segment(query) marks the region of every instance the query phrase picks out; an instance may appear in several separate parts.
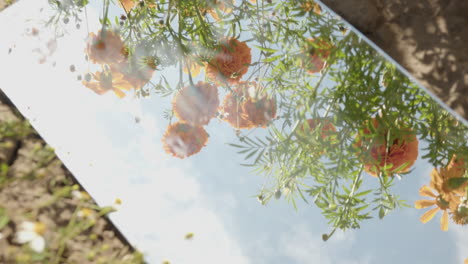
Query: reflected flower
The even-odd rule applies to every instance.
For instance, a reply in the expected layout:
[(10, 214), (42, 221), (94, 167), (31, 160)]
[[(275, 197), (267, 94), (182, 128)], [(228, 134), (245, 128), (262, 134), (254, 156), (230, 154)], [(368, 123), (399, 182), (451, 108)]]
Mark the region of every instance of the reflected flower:
[(322, 10), (320, 5), (314, 1), (308, 0), (301, 4), (301, 8), (306, 12), (308, 12), (312, 10), (315, 14), (320, 15), (321, 15)]
[(206, 74), (209, 79), (218, 83), (228, 82), (230, 84), (238, 83), (240, 79), (248, 70), (251, 60), (251, 50), (244, 41), (242, 42), (234, 38), (222, 39), (220, 48), (215, 56), (206, 66), (205, 70)]
[(200, 126), (193, 126), (186, 123), (178, 122), (169, 126), (164, 134), (162, 139), (163, 147), (166, 153), (171, 154), (175, 157), (182, 158), (188, 157), (199, 152), (201, 148), (205, 146), (208, 140), (208, 135), (204, 128)]
[(216, 11), (216, 8), (225, 14), (229, 14), (232, 13), (233, 9), (229, 6), (231, 6), (235, 4), (235, 0), (211, 0), (212, 4), (213, 8), (210, 8), (206, 11), (217, 21), (221, 20)]
[(236, 129), (248, 129), (256, 127), (265, 127), (272, 119), (276, 117), (276, 104), (275, 100), (266, 94), (263, 87), (255, 82), (241, 82), (232, 92), (228, 93), (224, 99), (222, 109), (224, 113), (224, 117), (223, 119)]
[[(120, 6), (124, 8), (125, 12), (128, 13), (134, 8), (136, 3), (140, 3), (142, 1), (138, 0), (118, 0)], [(154, 4), (146, 3), (150, 1), (144, 1), (145, 5), (148, 7), (156, 7), (156, 5)]]
[(454, 178), (458, 178), (463, 176), (463, 174), (460, 174), (458, 170), (452, 167), (448, 166), (449, 167), (437, 169), (435, 167), (431, 172), (430, 176), (431, 176), (430, 186), (436, 190), (440, 193), (442, 193), (447, 196), (448, 200), (449, 198), (455, 195), (459, 195), (463, 196), (465, 193), (465, 189), (468, 185), (468, 182), (462, 184), (459, 188), (453, 189), (448, 186), (449, 179)]
[(118, 72), (123, 75), (122, 79), (126, 81), (132, 85), (134, 89), (140, 89), (148, 83), (152, 79), (154, 72), (156, 68), (156, 62), (154, 58), (147, 57), (143, 58), (143, 61), (136, 61), (135, 57), (131, 57), (133, 58), (124, 61), (120, 63), (111, 65), (111, 70), (114, 72)]
[(135, 1), (133, 0), (118, 0), (119, 5), (124, 8), (124, 9), (126, 13), (130, 12), (130, 11), (135, 5)]
[(180, 120), (192, 125), (205, 125), (209, 123), (210, 119), (215, 116), (219, 105), (218, 93), (218, 89), (213, 85), (199, 81), (196, 85), (190, 85), (185, 87), (178, 92), (174, 98), (172, 103), (175, 116)]
[(46, 226), (41, 222), (37, 222), (23, 221), (19, 227), (19, 231), (15, 234), (15, 238), (18, 243), (23, 244), (28, 243), (32, 250), (38, 253), (42, 252), (45, 247), (45, 240), (43, 236), (46, 230)]
[(449, 170), (454, 174), (453, 177), (463, 177), (466, 171), (466, 165), (464, 159), (462, 158), (457, 157), (457, 155), (453, 155), (453, 156), (447, 168)]
[(245, 96), (242, 89), (237, 88), (232, 92), (228, 93), (225, 97), (222, 104), (223, 120), (229, 123), (233, 127), (239, 129), (249, 129), (254, 127), (252, 123), (247, 119), (243, 113), (242, 108), (243, 101), (245, 100)]
[(426, 223), (432, 219), (439, 210), (444, 211), (441, 220), (441, 230), (446, 231), (448, 230), (448, 211), (450, 207), (454, 207), (454, 203), (447, 201), (442, 194), (436, 195), (433, 193), (431, 188), (425, 185), (419, 189), (419, 194), (422, 196), (434, 198), (434, 200), (419, 200), (415, 202), (415, 209), (421, 209), (433, 206), (435, 205), (436, 207), (431, 209), (422, 215), (420, 219), (421, 223)]
[(102, 64), (113, 64), (121, 62), (125, 59), (125, 48), (120, 36), (116, 33), (110, 30), (102, 31), (100, 30), (97, 35), (91, 32), (88, 38), (87, 46), (86, 51), (90, 60), (95, 63)]
[[(399, 130), (404, 133), (400, 138), (393, 135), (390, 141), (387, 142), (387, 136), (388, 130), (380, 127), (377, 119), (373, 118), (372, 120), (374, 128), (378, 131), (378, 135), (371, 139), (365, 138), (364, 140), (370, 144), (372, 144), (369, 148), (370, 155), (364, 159), (364, 170), (372, 176), (377, 177), (381, 172), (387, 175), (391, 175), (395, 174), (408, 172), (415, 162), (418, 156), (418, 140), (415, 135), (410, 129), (406, 128)], [(357, 146), (362, 146), (362, 140), (359, 135)], [(371, 133), (369, 129), (365, 127), (364, 134), (369, 134)]]
[(201, 71), (202, 67), (197, 61), (191, 60), (188, 59), (186, 64), (184, 64), (183, 68), (183, 72), (187, 74), (189, 74), (190, 73), (192, 77), (195, 77), (199, 75)]
[(331, 42), (322, 38), (318, 39), (310, 39), (306, 41), (304, 49), (301, 56), (303, 57), (301, 61), (301, 67), (307, 70), (308, 73), (312, 74), (320, 72), (325, 66), (325, 63), (331, 52), (333, 46)]
[(118, 72), (114, 72), (106, 71), (104, 72), (97, 72), (91, 75), (94, 81), (82, 81), (82, 84), (96, 93), (101, 95), (109, 91), (113, 91), (119, 98), (123, 98), (126, 94), (121, 90), (127, 90), (127, 91), (131, 89), (131, 85), (128, 81), (124, 80), (124, 76)]

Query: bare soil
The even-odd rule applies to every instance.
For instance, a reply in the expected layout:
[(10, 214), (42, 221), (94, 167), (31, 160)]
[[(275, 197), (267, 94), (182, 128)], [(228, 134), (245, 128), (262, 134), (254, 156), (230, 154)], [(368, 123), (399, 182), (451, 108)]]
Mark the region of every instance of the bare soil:
[(417, 80), (436, 95), (447, 105), (468, 121), (468, 1), (464, 0), (331, 0), (320, 0), (354, 26), (403, 66)]

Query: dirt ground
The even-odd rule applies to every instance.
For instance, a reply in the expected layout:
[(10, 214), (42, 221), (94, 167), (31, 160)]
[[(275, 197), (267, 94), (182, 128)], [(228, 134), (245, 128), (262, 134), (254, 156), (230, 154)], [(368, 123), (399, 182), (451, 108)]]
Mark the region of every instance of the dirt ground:
[[(0, 89), (0, 237), (0, 263), (52, 263), (51, 259), (57, 259), (58, 263), (142, 263), (141, 258), (128, 243), (107, 217), (103, 217), (98, 214), (102, 212), (90, 197), (81, 198), (75, 198), (72, 191), (84, 191), (77, 183), (73, 176), (57, 157), (54, 152), (22, 117)], [(46, 248), (43, 253), (39, 254), (33, 252), (24, 244), (19, 243), (15, 237), (23, 221), (41, 222), (45, 225), (46, 231), (43, 236), (46, 242)], [(81, 217), (79, 212), (90, 212)]]
[(464, 0), (331, 0), (320, 0), (357, 28), (410, 72), (419, 82), (430, 90), (449, 106), (468, 121), (468, 1)]

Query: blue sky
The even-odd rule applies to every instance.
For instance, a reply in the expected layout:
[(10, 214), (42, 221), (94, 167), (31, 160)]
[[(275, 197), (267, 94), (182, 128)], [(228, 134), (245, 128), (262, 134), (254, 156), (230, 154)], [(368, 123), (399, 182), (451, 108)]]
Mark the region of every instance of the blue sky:
[[(150, 263), (160, 263), (164, 258), (174, 263), (269, 263), (273, 264), (296, 263), (346, 264), (377, 263), (462, 263), (462, 259), (468, 256), (468, 230), (451, 224), (447, 233), (439, 230), (439, 216), (424, 226), (418, 221), (422, 211), (409, 208), (391, 213), (382, 221), (375, 219), (363, 223), (361, 229), (344, 233), (338, 232), (326, 243), (321, 240), (321, 234), (331, 231), (315, 206), (300, 202), (297, 211), (283, 199), (262, 206), (254, 197), (263, 184), (263, 178), (240, 166), (244, 159), (225, 143), (236, 141), (233, 129), (218, 120), (212, 120), (206, 129), (210, 135), (209, 143), (199, 154), (184, 160), (175, 159), (163, 153), (160, 139), (168, 122), (162, 118), (162, 111), (169, 107), (169, 99), (161, 99), (154, 96), (144, 99), (134, 99), (131, 95), (120, 101), (112, 94), (98, 96), (81, 85), (68, 69), (70, 64), (76, 65), (77, 71), (86, 71), (87, 65), (83, 59), (84, 40), (87, 34), (84, 25), (81, 30), (69, 29), (70, 35), (58, 41), (58, 49), (45, 64), (38, 64), (38, 54), (32, 51), (38, 46), (43, 48), (52, 35), (42, 28), (39, 41), (33, 40), (26, 33), (31, 26), (40, 27), (39, 22), (47, 10), (39, 14), (38, 7), (47, 1), (23, 0), (0, 14), (0, 30), (2, 37), (0, 44), (0, 86), (41, 134), (100, 205), (110, 205), (117, 196), (123, 200), (122, 207), (110, 217), (132, 243), (145, 253)], [(419, 159), (412, 174), (397, 182), (393, 190), (411, 204), (418, 199), (418, 188), (429, 180), (430, 165)], [(97, 28), (96, 10), (88, 9), (90, 31)], [(195, 236), (192, 241), (183, 240), (186, 232), (194, 232)], [(165, 74), (170, 77), (172, 73), (171, 69), (154, 75)], [(14, 45), (14, 50), (9, 56), (6, 51)], [(142, 121), (136, 125), (134, 117), (139, 117)], [(369, 176), (369, 181), (378, 180)], [(6, 21), (16, 21), (10, 25)]]

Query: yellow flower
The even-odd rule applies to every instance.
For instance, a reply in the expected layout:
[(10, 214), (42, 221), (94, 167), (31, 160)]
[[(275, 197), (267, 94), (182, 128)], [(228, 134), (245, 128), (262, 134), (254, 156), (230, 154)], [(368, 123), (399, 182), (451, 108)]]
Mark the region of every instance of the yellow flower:
[(320, 5), (314, 2), (315, 1), (310, 1), (305, 1), (305, 2), (301, 4), (301, 8), (306, 12), (313, 10), (313, 12), (317, 14), (317, 15), (321, 15), (322, 10)]
[(195, 77), (199, 75), (204, 64), (201, 66), (197, 61), (188, 59), (186, 62), (183, 67), (183, 72), (187, 74), (189, 74), (189, 72), (192, 77)]
[(451, 189), (448, 185), (448, 181), (452, 178), (458, 178), (462, 177), (465, 173), (464, 163), (463, 160), (459, 159), (454, 155), (451, 160), (451, 161), (447, 167), (438, 169), (434, 168), (431, 172), (431, 179), (430, 186), (439, 192), (445, 195), (447, 199), (451, 199), (452, 196), (457, 195), (464, 196), (465, 192), (465, 188), (468, 186), (468, 182), (455, 189)]
[(448, 230), (448, 210), (452, 205), (452, 208), (454, 204), (444, 199), (444, 198), (441, 194), (435, 195), (430, 187), (425, 185), (420, 188), (419, 193), (422, 196), (434, 198), (434, 200), (419, 200), (415, 202), (415, 209), (421, 209), (433, 206), (435, 205), (436, 207), (431, 209), (422, 215), (420, 219), (422, 223), (426, 223), (432, 219), (439, 210), (444, 211), (441, 220), (441, 230), (446, 231)]
[[(125, 12), (128, 13), (134, 8), (137, 1), (138, 0), (118, 0), (120, 6), (124, 8)], [(144, 1), (146, 6), (152, 8), (157, 6), (153, 3), (150, 3), (155, 1)], [(149, 3), (146, 3), (147, 2)]]
[(106, 71), (104, 72), (98, 72), (91, 74), (94, 81), (82, 81), (83, 85), (90, 89), (96, 93), (101, 95), (109, 91), (113, 91), (119, 98), (124, 98), (125, 94), (122, 90), (131, 90), (131, 85), (128, 81), (124, 80), (124, 76), (118, 72), (114, 72)]
[[(235, 4), (235, 0), (212, 0), (214, 8), (211, 8), (207, 10), (208, 14), (209, 12), (215, 20), (219, 22), (220, 18), (217, 13), (215, 9), (215, 8), (218, 9), (224, 13), (227, 14), (231, 13), (234, 10), (229, 6)], [(229, 3), (227, 6), (226, 3)]]

